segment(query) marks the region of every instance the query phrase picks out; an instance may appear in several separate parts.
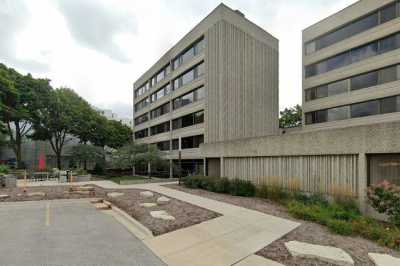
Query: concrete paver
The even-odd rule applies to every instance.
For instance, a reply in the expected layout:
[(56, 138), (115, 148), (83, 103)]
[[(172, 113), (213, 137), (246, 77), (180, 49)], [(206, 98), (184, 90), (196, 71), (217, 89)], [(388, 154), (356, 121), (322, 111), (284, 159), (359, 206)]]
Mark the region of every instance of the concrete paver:
[(235, 264), (233, 265), (238, 266), (284, 266), (283, 264), (267, 259), (260, 256), (254, 255), (250, 255), (250, 256)]
[(396, 258), (392, 256), (386, 254), (372, 253), (368, 253), (368, 255), (373, 262), (374, 262), (376, 266), (389, 266), (400, 265), (400, 258)]

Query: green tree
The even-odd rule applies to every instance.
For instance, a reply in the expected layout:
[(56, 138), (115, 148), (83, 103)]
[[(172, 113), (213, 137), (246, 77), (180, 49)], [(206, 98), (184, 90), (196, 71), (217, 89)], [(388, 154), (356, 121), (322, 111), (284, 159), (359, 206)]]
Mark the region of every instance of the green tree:
[(51, 90), (48, 79), (34, 79), (30, 74), (23, 76), (13, 69), (9, 68), (2, 64), (0, 64), (0, 94), (1, 102), (0, 106), (1, 118), (6, 127), (9, 143), (15, 154), (17, 162), (17, 167), (22, 167), (22, 157), (21, 148), (23, 140), (31, 132), (32, 126), (32, 121), (37, 117), (39, 112), (47, 98), (48, 95)]
[(63, 149), (66, 143), (71, 140), (71, 136), (75, 135), (76, 137), (80, 126), (80, 120), (76, 118), (80, 118), (85, 110), (84, 108), (86, 100), (84, 100), (72, 90), (67, 88), (60, 88), (52, 91), (44, 109), (42, 109), (40, 115), (36, 117), (33, 126), (34, 131), (31, 135), (31, 139), (38, 140), (49, 141), (51, 147), (57, 158), (57, 166), (60, 170), (62, 168), (61, 159)]
[(106, 136), (106, 140), (105, 144), (109, 147), (116, 149), (117, 149), (123, 146), (132, 141), (132, 133), (133, 135), (131, 128), (123, 124), (119, 121), (112, 120), (108, 120), (107, 122), (106, 129), (107, 131)]
[(84, 144), (80, 144), (73, 147), (72, 150), (71, 154), (74, 158), (76, 160), (81, 164), (79, 165), (83, 165), (84, 170), (87, 170), (87, 163), (95, 163), (104, 164), (104, 157), (105, 153), (103, 148), (92, 145)]
[(286, 108), (282, 111), (280, 113), (279, 124), (280, 128), (288, 128), (300, 126), (302, 122), (302, 109), (300, 105), (295, 105), (294, 107), (290, 108)]

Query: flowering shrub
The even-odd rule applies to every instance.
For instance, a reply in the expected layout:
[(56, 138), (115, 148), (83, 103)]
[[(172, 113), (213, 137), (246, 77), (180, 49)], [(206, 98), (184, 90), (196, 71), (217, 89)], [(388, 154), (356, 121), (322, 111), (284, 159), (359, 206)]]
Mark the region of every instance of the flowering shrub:
[(380, 213), (385, 214), (389, 216), (391, 222), (397, 226), (400, 226), (400, 187), (385, 180), (379, 184), (373, 185), (369, 188), (367, 193), (370, 204), (375, 209)]

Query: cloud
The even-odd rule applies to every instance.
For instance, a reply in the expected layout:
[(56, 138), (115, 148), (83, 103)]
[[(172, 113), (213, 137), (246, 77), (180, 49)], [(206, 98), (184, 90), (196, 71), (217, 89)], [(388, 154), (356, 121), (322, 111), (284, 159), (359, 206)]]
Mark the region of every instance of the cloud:
[(1, 38), (0, 45), (0, 61), (4, 61), (16, 68), (21, 68), (28, 72), (43, 73), (48, 70), (47, 64), (33, 59), (27, 58), (22, 59), (18, 57), (16, 48), (18, 43), (18, 34), (23, 31), (28, 22), (29, 22), (30, 14), (24, 3), (20, 1), (4, 0), (0, 0), (0, 34)]
[(108, 56), (113, 59), (123, 63), (127, 63), (131, 61), (125, 52), (116, 44), (115, 39), (119, 34), (133, 34), (136, 30), (136, 24), (133, 16), (114, 6), (98, 0), (58, 0), (57, 7), (64, 17), (67, 23), (69, 29), (74, 39), (88, 48), (93, 49)]

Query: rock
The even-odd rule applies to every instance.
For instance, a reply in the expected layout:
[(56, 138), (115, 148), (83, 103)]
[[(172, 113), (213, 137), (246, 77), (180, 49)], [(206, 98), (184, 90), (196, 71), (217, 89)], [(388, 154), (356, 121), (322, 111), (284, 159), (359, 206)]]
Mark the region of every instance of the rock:
[(124, 195), (124, 193), (118, 192), (109, 192), (111, 193), (107, 193), (107, 196), (112, 198), (116, 198)]
[(157, 206), (157, 204), (155, 203), (143, 203), (139, 204), (139, 206), (147, 208), (149, 208)]
[(46, 195), (46, 193), (42, 192), (30, 192), (32, 193), (27, 193), (28, 198), (29, 197), (33, 197), (36, 196), (45, 197)]
[(107, 210), (111, 208), (108, 204), (101, 203), (97, 203), (94, 205), (97, 210)]
[(99, 198), (94, 198), (96, 199), (92, 199), (89, 201), (93, 204), (98, 203), (102, 203), (103, 201), (103, 199)]
[(149, 198), (154, 196), (154, 194), (150, 191), (142, 191), (141, 193), (140, 191), (140, 196), (141, 196), (145, 198)]
[(6, 194), (0, 194), (0, 200), (9, 198), (10, 196)]
[(172, 216), (165, 211), (163, 210), (159, 211), (152, 211), (151, 210), (150, 215), (155, 218), (164, 220), (171, 221), (175, 220), (175, 217)]
[(297, 257), (307, 258), (318, 259), (325, 262), (343, 266), (354, 265), (354, 261), (346, 252), (341, 249), (333, 247), (327, 246), (315, 245), (297, 241), (291, 241), (284, 244), (292, 256)]
[(157, 203), (161, 205), (169, 203), (170, 199), (164, 196), (162, 196), (157, 199)]
[(372, 253), (368, 253), (368, 255), (372, 261), (373, 261), (376, 266), (389, 266), (400, 265), (400, 258), (396, 258), (392, 256), (386, 254)]

